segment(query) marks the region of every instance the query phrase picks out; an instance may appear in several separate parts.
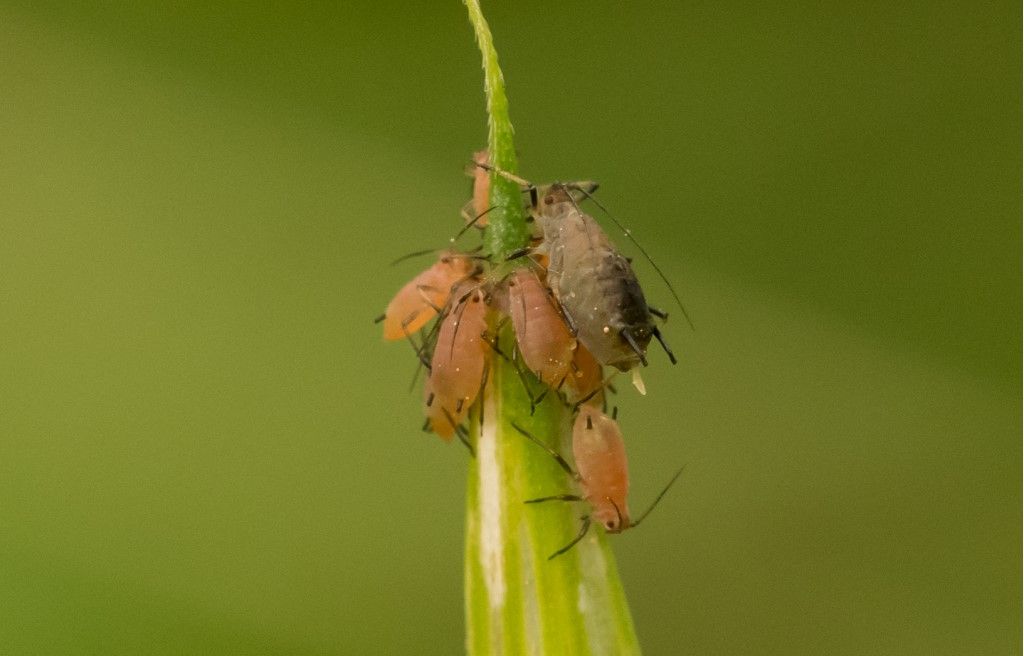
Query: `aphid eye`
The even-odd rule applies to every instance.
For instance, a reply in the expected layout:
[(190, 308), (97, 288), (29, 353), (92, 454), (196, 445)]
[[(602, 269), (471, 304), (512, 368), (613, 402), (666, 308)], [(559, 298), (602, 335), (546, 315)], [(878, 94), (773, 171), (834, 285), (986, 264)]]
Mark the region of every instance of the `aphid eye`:
[(545, 196), (544, 201), (545, 205), (550, 205), (554, 203), (554, 201), (553, 196), (548, 195), (550, 196)]
[(609, 530), (613, 530), (615, 527), (615, 523), (613, 520), (609, 520), (605, 522), (605, 528)]

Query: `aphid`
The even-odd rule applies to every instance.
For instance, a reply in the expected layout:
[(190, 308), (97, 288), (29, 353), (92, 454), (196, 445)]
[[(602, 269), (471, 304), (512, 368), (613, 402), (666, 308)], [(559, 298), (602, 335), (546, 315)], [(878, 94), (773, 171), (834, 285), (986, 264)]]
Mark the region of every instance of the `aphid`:
[(582, 488), (583, 495), (561, 494), (529, 500), (525, 503), (537, 503), (549, 501), (585, 501), (591, 505), (591, 512), (582, 518), (581, 529), (575, 538), (550, 556), (549, 560), (565, 553), (585, 537), (593, 521), (601, 524), (608, 533), (618, 533), (637, 526), (647, 517), (682, 472), (680, 468), (650, 506), (634, 522), (631, 518), (627, 502), (629, 483), (628, 468), (623, 438), (616, 420), (592, 406), (582, 405), (574, 422), (572, 448), (578, 472), (574, 471), (561, 455), (517, 425), (512, 425), (521, 433), (548, 452), (558, 463)]
[[(543, 232), (543, 242), (538, 251), (549, 255), (547, 282), (561, 305), (564, 314), (576, 336), (600, 363), (625, 371), (647, 364), (646, 351), (652, 337), (657, 338), (673, 363), (677, 360), (663, 339), (652, 315), (668, 316), (649, 306), (629, 260), (620, 254), (595, 219), (580, 209), (577, 198), (581, 194), (590, 198), (590, 190), (582, 187), (585, 183), (551, 184), (540, 194), (531, 183), (483, 164), (477, 166), (495, 171), (526, 186), (530, 192), (534, 217)], [(634, 375), (634, 382), (642, 392), (642, 382)]]
[[(601, 363), (626, 372), (640, 364), (647, 366), (646, 350), (652, 336), (662, 340), (639, 283), (628, 260), (617, 251), (595, 220), (583, 212), (564, 186), (552, 185), (543, 195), (537, 215), (544, 234), (545, 246), (549, 256), (548, 282), (573, 326), (577, 337)], [(672, 351), (665, 346), (671, 360), (676, 362)]]
[(603, 401), (603, 391), (604, 384), (602, 367), (582, 343), (577, 341), (567, 385), (570, 392), (570, 400), (578, 402), (584, 398), (600, 407)]
[(425, 412), (430, 428), (442, 438), (449, 440), (462, 422), (486, 381), (489, 348), (483, 336), (487, 329), (487, 304), (482, 288), (466, 281), (456, 288), (441, 320), (431, 360), (430, 372), (425, 387)]
[(488, 222), (486, 216), (489, 210), (490, 174), (482, 165), (487, 165), (489, 159), (488, 150), (482, 150), (474, 153), (472, 170), (467, 172), (473, 177), (472, 188), (472, 199), (463, 207), (462, 214), (464, 219), (482, 228), (486, 226)]
[(548, 291), (534, 271), (527, 268), (520, 268), (513, 272), (507, 284), (508, 296), (508, 310), (512, 320), (519, 350), (526, 365), (547, 387), (558, 388), (570, 376), (576, 342)]
[(384, 339), (396, 340), (405, 338), (419, 330), (445, 306), (448, 301), (452, 287), (461, 281), (469, 278), (474, 271), (475, 263), (471, 256), (450, 251), (444, 251), (433, 265), (406, 283), (390, 302), (384, 314), (377, 319), (384, 321)]

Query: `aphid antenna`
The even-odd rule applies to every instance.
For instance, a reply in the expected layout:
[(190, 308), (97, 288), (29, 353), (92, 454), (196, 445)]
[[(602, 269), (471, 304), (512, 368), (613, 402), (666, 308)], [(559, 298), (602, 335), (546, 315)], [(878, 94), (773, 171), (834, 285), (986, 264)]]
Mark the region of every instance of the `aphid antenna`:
[(638, 526), (652, 511), (658, 504), (683, 472), (685, 469), (685, 465), (678, 470), (657, 496), (648, 508), (634, 521), (630, 524), (630, 528)]
[(581, 517), (582, 523), (580, 531), (575, 538), (566, 545), (548, 557), (549, 561), (567, 552), (583, 539), (589, 531), (591, 524), (591, 519), (589, 515)]
[[(435, 304), (429, 297), (426, 292), (429, 290), (438, 291), (436, 288), (428, 285), (417, 285), (416, 289), (422, 300), (433, 310), (437, 313), (441, 313), (442, 309)], [(403, 329), (417, 317), (421, 310), (415, 310), (401, 322)]]
[(582, 481), (580, 476), (557, 451), (534, 436), (516, 423), (512, 421), (511, 426), (535, 444), (540, 447), (553, 457), (562, 469), (577, 482)]
[(437, 252), (436, 249), (426, 249), (412, 252), (404, 255), (396, 259), (389, 264), (389, 266), (394, 266), (402, 262), (413, 258), (418, 257)]
[[(452, 336), (449, 352), (449, 359), (452, 359), (454, 355), (454, 348), (457, 335), (462, 322), (462, 317), (468, 305), (468, 300), (472, 294), (477, 293), (478, 287), (470, 290), (457, 301), (455, 311), (457, 312), (456, 323)], [(446, 316), (452, 316), (450, 310)]]
[(449, 242), (454, 243), (472, 227), (476, 225), (480, 220), (482, 218), (498, 206), (491, 206), (479, 214), (474, 217), (462, 227), (456, 235), (450, 238)]
[[(624, 234), (637, 248), (643, 255), (666, 285), (682, 312), (692, 330), (696, 329), (678, 294), (666, 276), (638, 241), (633, 237), (632, 232), (617, 220), (600, 202), (595, 199), (591, 193), (581, 188), (579, 190), (601, 210)], [(577, 203), (573, 200), (574, 205)]]
[(605, 500), (612, 504), (617, 516), (617, 525), (620, 531), (627, 527), (624, 523), (622, 514), (619, 507), (615, 502), (610, 496), (606, 496)]

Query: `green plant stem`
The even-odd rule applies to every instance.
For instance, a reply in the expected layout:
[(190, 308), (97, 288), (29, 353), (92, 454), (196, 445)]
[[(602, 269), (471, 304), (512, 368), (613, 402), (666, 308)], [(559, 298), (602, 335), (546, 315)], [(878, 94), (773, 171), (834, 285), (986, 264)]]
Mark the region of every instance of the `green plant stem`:
[[(467, 485), (467, 520), (465, 573), (467, 651), (471, 656), (532, 654), (625, 655), (641, 653), (612, 553), (602, 529), (596, 527), (571, 551), (549, 562), (548, 557), (578, 534), (581, 516), (590, 510), (585, 503), (552, 502), (526, 506), (525, 499), (579, 491), (550, 455), (514, 430), (513, 422), (565, 455), (570, 454), (570, 413), (553, 392), (532, 414), (530, 400), (512, 364), (494, 356), (491, 375), (474, 412), (476, 457), (470, 461)], [(514, 174), (517, 168), (507, 98), (491, 35), (477, 0), (465, 0), (483, 57), (489, 122), (488, 147), (493, 165)], [(504, 178), (492, 174), (489, 222), (484, 244), (499, 259), (529, 242), (520, 189)], [(511, 349), (514, 338), (508, 326), (498, 338)], [(543, 387), (532, 375), (528, 380), (536, 395)]]

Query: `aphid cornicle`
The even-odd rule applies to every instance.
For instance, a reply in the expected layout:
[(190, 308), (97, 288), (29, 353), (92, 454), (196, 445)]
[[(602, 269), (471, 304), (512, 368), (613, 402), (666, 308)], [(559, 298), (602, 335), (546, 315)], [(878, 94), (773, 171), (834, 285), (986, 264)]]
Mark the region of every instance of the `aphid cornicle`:
[(384, 338), (390, 340), (404, 339), (419, 330), (445, 306), (449, 298), (452, 286), (469, 277), (475, 266), (472, 257), (446, 250), (433, 265), (406, 283), (390, 302), (383, 316), (384, 328)]
[(568, 551), (586, 536), (593, 521), (601, 524), (607, 533), (618, 533), (637, 526), (648, 516), (682, 472), (681, 468), (636, 521), (632, 521), (628, 508), (629, 474), (624, 442), (617, 421), (593, 406), (583, 405), (578, 407), (578, 413), (573, 425), (572, 448), (577, 470), (573, 470), (562, 456), (518, 425), (513, 423), (514, 428), (550, 454), (558, 463), (581, 487), (583, 495), (561, 494), (527, 500), (528, 504), (552, 501), (586, 501), (591, 507), (591, 513), (583, 517), (580, 531), (574, 539), (550, 556), (550, 560)]
[(508, 309), (512, 320), (519, 349), (528, 368), (548, 387), (559, 388), (568, 377), (572, 375), (571, 371), (576, 342), (549, 294), (536, 272), (528, 268), (521, 268), (512, 273), (507, 283), (508, 297)]
[(430, 371), (425, 387), (425, 412), (431, 429), (441, 437), (449, 441), (468, 413), (483, 385), (490, 349), (482, 338), (487, 329), (487, 304), (482, 290), (475, 284), (467, 282), (458, 286), (453, 292), (440, 324), (432, 355)]

